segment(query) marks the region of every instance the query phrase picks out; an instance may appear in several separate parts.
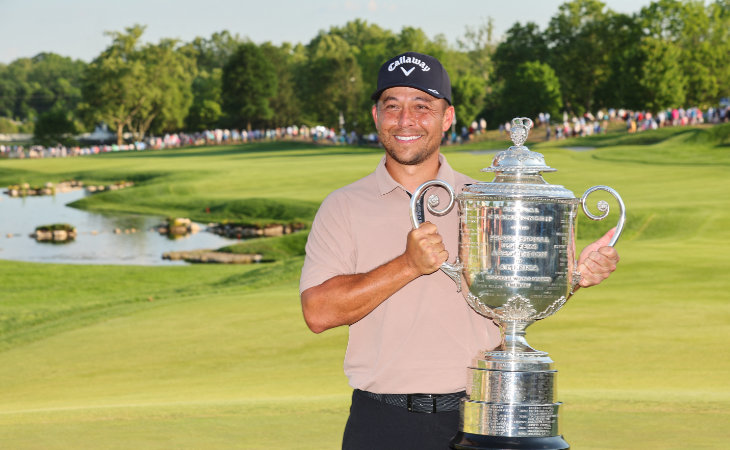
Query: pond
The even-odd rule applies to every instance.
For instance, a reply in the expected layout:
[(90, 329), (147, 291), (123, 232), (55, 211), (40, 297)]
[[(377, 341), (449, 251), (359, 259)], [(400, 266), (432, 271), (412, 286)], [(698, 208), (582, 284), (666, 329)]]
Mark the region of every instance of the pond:
[[(157, 265), (179, 265), (188, 263), (162, 259), (163, 252), (203, 249), (216, 249), (239, 241), (205, 231), (201, 231), (176, 240), (160, 234), (154, 228), (165, 221), (162, 217), (122, 214), (108, 214), (94, 213), (70, 207), (66, 205), (87, 195), (83, 189), (53, 195), (14, 198), (0, 193), (0, 259), (33, 262), (82, 264)], [(30, 236), (38, 225), (67, 223), (76, 227), (78, 235), (73, 242), (57, 244), (38, 242)], [(200, 224), (202, 230), (206, 229), (206, 224)]]

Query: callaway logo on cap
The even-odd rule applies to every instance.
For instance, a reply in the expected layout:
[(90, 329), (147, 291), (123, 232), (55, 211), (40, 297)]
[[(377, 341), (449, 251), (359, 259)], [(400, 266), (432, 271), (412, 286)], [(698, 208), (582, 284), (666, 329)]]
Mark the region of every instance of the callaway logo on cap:
[(437, 98), (443, 98), (451, 105), (451, 86), (448, 74), (439, 61), (431, 56), (414, 52), (406, 52), (387, 61), (379, 69), (377, 89), (371, 97), (376, 103), (383, 91), (391, 87), (401, 86), (410, 87), (423, 91)]

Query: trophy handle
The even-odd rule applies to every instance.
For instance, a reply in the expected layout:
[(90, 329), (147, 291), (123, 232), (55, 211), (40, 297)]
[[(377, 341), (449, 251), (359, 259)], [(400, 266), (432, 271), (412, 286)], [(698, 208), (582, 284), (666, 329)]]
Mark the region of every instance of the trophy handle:
[[(421, 184), (411, 196), (410, 209), (411, 221), (414, 229), (419, 228), (422, 223), (419, 219), (417, 210), (421, 197), (425, 195), (426, 191), (433, 186), (439, 186), (447, 190), (449, 197), (449, 203), (444, 209), (436, 209), (440, 202), (439, 197), (435, 194), (431, 195), (426, 203), (426, 207), (431, 213), (439, 216), (448, 213), (452, 208), (454, 204), (456, 196), (454, 190), (449, 184), (442, 180), (434, 179)], [(439, 268), (456, 283), (458, 291), (461, 291), (461, 273), (463, 266), (460, 262), (457, 255), (456, 261), (452, 264), (445, 261)]]
[(625, 221), (625, 206), (620, 195), (613, 189), (607, 186), (597, 185), (599, 186), (594, 186), (585, 191), (581, 198), (581, 204), (584, 212), (590, 219), (598, 221), (607, 217), (610, 209), (608, 203), (604, 201), (598, 201), (597, 206), (598, 210), (603, 213), (600, 215), (595, 215), (590, 212), (587, 207), (586, 204), (587, 197), (594, 191), (601, 190), (608, 192), (617, 200), (620, 208), (620, 216), (616, 227), (616, 231), (608, 245), (614, 247), (618, 240), (623, 230)]

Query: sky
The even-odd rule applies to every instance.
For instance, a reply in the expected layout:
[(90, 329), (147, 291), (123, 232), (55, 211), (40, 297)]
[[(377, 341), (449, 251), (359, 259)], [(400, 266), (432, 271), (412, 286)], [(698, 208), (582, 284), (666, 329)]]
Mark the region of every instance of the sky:
[[(41, 52), (50, 52), (89, 62), (108, 46), (111, 40), (105, 31), (121, 31), (135, 24), (146, 25), (146, 31), (142, 38), (146, 42), (157, 42), (163, 38), (175, 38), (188, 42), (198, 36), (208, 38), (215, 32), (226, 30), (257, 43), (272, 42), (308, 43), (319, 31), (342, 25), (357, 18), (395, 32), (407, 26), (423, 29), (430, 38), (442, 33), (452, 45), (463, 36), (467, 27), (477, 28), (491, 18), (494, 22), (497, 39), (516, 22), (536, 22), (543, 30), (563, 0), (269, 0), (0, 0), (0, 63), (8, 63), (20, 57), (31, 57)], [(608, 7), (617, 12), (632, 13), (649, 4), (651, 0), (604, 0)]]

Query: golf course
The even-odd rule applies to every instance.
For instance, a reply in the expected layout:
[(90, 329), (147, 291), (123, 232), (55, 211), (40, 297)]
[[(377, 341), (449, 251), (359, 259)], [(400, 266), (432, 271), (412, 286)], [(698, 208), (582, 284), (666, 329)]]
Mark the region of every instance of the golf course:
[[(95, 212), (118, 212), (189, 218), (200, 223), (233, 222), (259, 226), (275, 223), (304, 225), (306, 230), (278, 237), (244, 240), (221, 251), (262, 254), (265, 262), (248, 265), (208, 264), (156, 266), (49, 264), (2, 260), (4, 236), (0, 236), (0, 449), (338, 449), (352, 394), (341, 368), (348, 338), (345, 326), (316, 335), (309, 331), (301, 317), (298, 283), (307, 231), (320, 203), (328, 193), (373, 171), (383, 154), (380, 148), (318, 145), (303, 142), (281, 141), (136, 152), (119, 152), (73, 158), (25, 160), (0, 159), (0, 187), (23, 183), (34, 185), (72, 180), (102, 184), (131, 180), (132, 188), (87, 196), (72, 206)], [(621, 259), (618, 270), (601, 286), (580, 290), (557, 314), (528, 328), (527, 338), (532, 347), (549, 352), (556, 364), (562, 433), (573, 449), (724, 449), (730, 438), (730, 298), (730, 124), (708, 127), (666, 128), (634, 134), (622, 132), (526, 145), (544, 155), (547, 164), (559, 171), (543, 175), (549, 183), (563, 185), (579, 197), (592, 185), (608, 185), (622, 194), (628, 221), (617, 246)], [(479, 172), (490, 165), (495, 150), (507, 148), (507, 138), (441, 148), (453, 168), (477, 179), (491, 182), (493, 175)], [(613, 207), (608, 218), (595, 223), (580, 213), (577, 229), (579, 249), (601, 236), (617, 222), (618, 208), (612, 197), (599, 192), (590, 196), (590, 205), (603, 198)]]

